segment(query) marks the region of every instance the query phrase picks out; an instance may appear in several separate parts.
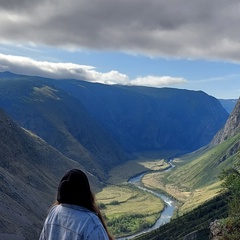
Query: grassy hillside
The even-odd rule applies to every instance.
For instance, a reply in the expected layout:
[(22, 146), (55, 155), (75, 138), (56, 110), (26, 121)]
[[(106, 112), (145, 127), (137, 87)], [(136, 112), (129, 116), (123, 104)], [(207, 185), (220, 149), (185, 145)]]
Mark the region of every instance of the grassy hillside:
[[(1, 214), (0, 221), (0, 239), (23, 239), (28, 240), (37, 239), (48, 210), (55, 199), (58, 182), (65, 172), (73, 168), (78, 168), (85, 169), (80, 164), (64, 156), (55, 149), (51, 147), (44, 141), (35, 135), (23, 129), (11, 120), (4, 112), (0, 110), (0, 194), (0, 210)], [(88, 175), (95, 190), (100, 187), (98, 182), (95, 177)]]
[(227, 216), (227, 207), (225, 202), (226, 194), (222, 195), (220, 191), (222, 187), (219, 176), (222, 170), (232, 168), (235, 164), (239, 164), (240, 139), (239, 126), (240, 102), (239, 100), (225, 125), (215, 136), (217, 140), (193, 153), (184, 156), (173, 161), (177, 167), (168, 172), (162, 173), (155, 173), (149, 174), (144, 177), (143, 182), (148, 187), (166, 191), (181, 202), (175, 215), (175, 217), (170, 223), (165, 225), (157, 230), (135, 239), (153, 239), (208, 239), (209, 235), (209, 223), (219, 218), (223, 218)]
[[(171, 182), (178, 182), (180, 185), (189, 189), (194, 189), (208, 185), (215, 182), (219, 180), (219, 175), (221, 170), (232, 166), (237, 159), (237, 153), (240, 147), (240, 134), (238, 134), (233, 137), (229, 139), (214, 147), (210, 147), (202, 152), (200, 156), (196, 158), (192, 161), (179, 167), (168, 176), (168, 180)], [(195, 155), (193, 153), (189, 161)]]
[(193, 153), (186, 155), (182, 158), (175, 159), (174, 163), (177, 167), (168, 172), (160, 173), (152, 173), (147, 175), (143, 178), (143, 182), (147, 187), (156, 189), (167, 192), (175, 198), (180, 201), (179, 207), (176, 215), (181, 215), (186, 212), (188, 212), (210, 199), (219, 194), (220, 186), (221, 183), (219, 177), (222, 170), (230, 167), (237, 162), (237, 156), (240, 146), (240, 134), (236, 134), (235, 136), (214, 147), (210, 146)]

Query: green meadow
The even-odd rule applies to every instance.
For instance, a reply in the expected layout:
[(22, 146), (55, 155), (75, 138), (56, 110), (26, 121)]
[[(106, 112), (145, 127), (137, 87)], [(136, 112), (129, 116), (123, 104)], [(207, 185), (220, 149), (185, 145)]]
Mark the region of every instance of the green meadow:
[(175, 213), (175, 216), (180, 216), (192, 210), (211, 199), (212, 199), (219, 194), (222, 187), (221, 182), (219, 177), (221, 173), (222, 169), (226, 169), (232, 166), (233, 164), (238, 162), (237, 158), (240, 134), (236, 134), (235, 136), (216, 146), (210, 146), (206, 147), (177, 159), (174, 159), (175, 168), (168, 172), (156, 172), (145, 175), (142, 180), (144, 185), (149, 188), (165, 192), (172, 196), (179, 201), (178, 209)]
[(153, 225), (160, 215), (164, 208), (164, 203), (158, 198), (127, 183), (130, 178), (146, 171), (146, 175), (142, 178), (142, 184), (146, 187), (157, 191), (164, 192), (176, 199), (178, 203), (178, 207), (174, 214), (174, 217), (182, 216), (220, 194), (221, 186), (221, 182), (219, 176), (221, 169), (224, 169), (236, 162), (236, 154), (229, 154), (236, 150), (233, 143), (238, 142), (240, 134), (215, 147), (204, 148), (192, 154), (186, 155), (181, 158), (174, 159), (175, 168), (170, 171), (163, 171), (170, 166), (163, 158), (156, 159), (148, 158), (141, 158), (130, 161), (122, 165), (116, 167), (110, 171), (109, 185), (96, 195), (98, 203), (107, 220), (107, 223), (112, 233), (117, 237), (121, 237), (134, 234)]
[(162, 170), (168, 167), (170, 165), (162, 159), (141, 158), (141, 159), (132, 160), (122, 165), (116, 167), (110, 171), (109, 185), (96, 195), (97, 201), (107, 220), (107, 223), (112, 233), (117, 237), (131, 235), (150, 227), (156, 222), (164, 208), (164, 202), (160, 199), (147, 192), (143, 191), (132, 185), (127, 183), (130, 178), (144, 172)]
[(100, 192), (96, 195), (97, 201), (102, 211), (106, 218), (108, 226), (115, 237), (131, 235), (140, 231), (153, 225), (159, 217), (164, 208), (164, 203), (158, 198), (144, 191), (138, 189), (137, 187), (129, 185), (112, 185), (105, 188)]

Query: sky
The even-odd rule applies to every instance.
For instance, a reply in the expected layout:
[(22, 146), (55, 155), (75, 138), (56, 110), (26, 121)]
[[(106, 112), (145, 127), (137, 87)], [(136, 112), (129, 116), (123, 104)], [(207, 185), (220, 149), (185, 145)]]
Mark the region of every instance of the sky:
[(0, 71), (9, 71), (20, 74), (41, 76), (59, 79), (66, 79), (71, 78), (106, 84), (136, 85), (154, 87), (168, 87), (203, 91), (210, 95), (220, 99), (238, 99), (240, 95), (240, 0), (116, 0), (26, 0), (0, 0)]

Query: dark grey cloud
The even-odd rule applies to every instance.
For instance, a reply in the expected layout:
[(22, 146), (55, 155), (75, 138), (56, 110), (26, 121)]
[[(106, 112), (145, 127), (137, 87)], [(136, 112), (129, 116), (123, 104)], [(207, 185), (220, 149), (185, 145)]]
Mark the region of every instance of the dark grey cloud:
[(235, 61), (240, 61), (240, 34), (239, 30), (240, 14), (240, 2), (237, 0), (170, 0), (93, 0), (89, 1), (77, 0), (47, 0), (43, 1), (27, 0), (17, 1), (19, 0), (5, 0), (0, 2), (0, 26), (1, 34), (0, 41), (5, 43), (12, 42), (42, 44), (52, 46), (78, 48), (87, 48), (101, 50), (111, 50), (124, 51), (155, 56), (159, 56), (193, 58), (208, 58), (212, 59), (216, 58)]
[(3, 9), (13, 11), (17, 11), (22, 10), (28, 8), (26, 9), (30, 9), (32, 7), (36, 6), (37, 1), (27, 0), (20, 0), (22, 1), (14, 0), (1, 0), (0, 3), (1, 9)]

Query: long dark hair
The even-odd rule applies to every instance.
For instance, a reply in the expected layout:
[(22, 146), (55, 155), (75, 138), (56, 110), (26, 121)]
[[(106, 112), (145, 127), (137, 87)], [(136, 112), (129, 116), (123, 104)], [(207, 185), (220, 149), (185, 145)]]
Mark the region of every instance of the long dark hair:
[(108, 230), (107, 226), (101, 213), (99, 208), (96, 203), (94, 194), (91, 190), (89, 182), (87, 177), (85, 173), (79, 169), (73, 169), (69, 171), (62, 177), (58, 187), (57, 198), (55, 205), (57, 204), (64, 203), (78, 205), (84, 207), (93, 212), (96, 213), (106, 231), (109, 238), (109, 240), (113, 240), (115, 238), (113, 238)]

